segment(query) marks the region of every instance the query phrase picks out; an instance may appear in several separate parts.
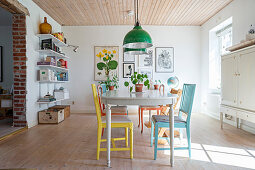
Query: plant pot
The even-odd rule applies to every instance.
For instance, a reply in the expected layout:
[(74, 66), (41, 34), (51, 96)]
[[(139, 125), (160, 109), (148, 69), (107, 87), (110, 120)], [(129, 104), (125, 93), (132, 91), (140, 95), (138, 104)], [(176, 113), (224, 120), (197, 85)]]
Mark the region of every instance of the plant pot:
[(109, 86), (109, 90), (114, 90), (114, 86)]
[(142, 92), (143, 88), (143, 84), (136, 84), (135, 87), (135, 91), (138, 92)]
[(159, 89), (159, 85), (155, 84), (157, 85), (154, 85), (154, 89), (157, 90)]

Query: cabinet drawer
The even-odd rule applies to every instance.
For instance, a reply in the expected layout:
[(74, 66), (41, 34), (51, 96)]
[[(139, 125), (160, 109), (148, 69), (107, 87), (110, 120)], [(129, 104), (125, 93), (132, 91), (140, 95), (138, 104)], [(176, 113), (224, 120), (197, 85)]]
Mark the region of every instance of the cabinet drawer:
[(220, 108), (220, 112), (223, 112), (221, 113), (226, 114), (236, 117), (237, 112), (235, 111), (237, 110), (228, 107), (222, 106)]
[(237, 114), (238, 118), (252, 122), (255, 122), (255, 113), (251, 113), (243, 111), (238, 111)]

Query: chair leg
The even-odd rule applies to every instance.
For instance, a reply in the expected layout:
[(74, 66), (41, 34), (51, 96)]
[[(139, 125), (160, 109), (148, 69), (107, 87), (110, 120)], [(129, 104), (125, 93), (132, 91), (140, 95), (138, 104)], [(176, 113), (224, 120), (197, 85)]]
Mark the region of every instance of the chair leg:
[(99, 160), (100, 151), (101, 137), (102, 133), (101, 135), (102, 129), (102, 127), (100, 126), (98, 126), (97, 139), (97, 160)]
[(130, 134), (129, 132), (130, 136), (130, 159), (133, 159), (133, 124), (131, 128), (130, 126)]
[(154, 149), (154, 160), (156, 160), (157, 156), (157, 152), (158, 138), (158, 125), (156, 122), (155, 127), (155, 136)]
[(152, 147), (153, 143), (154, 131), (154, 122), (152, 120), (151, 125), (151, 142), (150, 146)]
[(125, 139), (126, 147), (128, 147), (128, 127), (126, 127), (125, 130)]
[(141, 109), (141, 133), (143, 133), (143, 109)]
[(190, 131), (190, 127), (189, 126), (186, 128), (187, 136), (188, 147), (189, 153), (189, 158), (191, 158), (191, 138)]
[(138, 127), (140, 127), (140, 120), (141, 114), (140, 116), (141, 113), (140, 112), (141, 110), (139, 105), (138, 112), (139, 120)]
[(157, 115), (159, 115), (159, 110), (157, 110)]

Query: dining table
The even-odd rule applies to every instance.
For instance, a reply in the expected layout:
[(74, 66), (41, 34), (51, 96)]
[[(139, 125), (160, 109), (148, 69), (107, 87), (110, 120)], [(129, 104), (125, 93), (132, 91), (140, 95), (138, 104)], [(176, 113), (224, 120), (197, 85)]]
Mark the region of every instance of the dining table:
[(169, 105), (170, 109), (169, 110), (169, 119), (170, 141), (170, 166), (174, 166), (174, 115), (173, 106), (176, 102), (177, 96), (176, 94), (171, 94), (170, 92), (166, 92), (155, 90), (149, 90), (142, 92), (130, 92), (127, 90), (111, 90), (104, 93), (103, 93), (101, 98), (103, 103), (106, 105), (106, 120), (107, 142), (107, 167), (111, 167), (110, 151), (111, 145), (111, 105), (131, 105), (146, 106), (165, 105)]

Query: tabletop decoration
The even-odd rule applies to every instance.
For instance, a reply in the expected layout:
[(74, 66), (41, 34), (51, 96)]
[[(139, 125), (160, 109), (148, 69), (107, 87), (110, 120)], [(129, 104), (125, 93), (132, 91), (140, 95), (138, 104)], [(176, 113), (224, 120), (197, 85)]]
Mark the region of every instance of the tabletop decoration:
[[(136, 72), (134, 72), (134, 76), (133, 74), (130, 78), (133, 85), (135, 85), (135, 91), (138, 92), (142, 92), (143, 88), (143, 85), (147, 87), (149, 90), (150, 86), (150, 80), (149, 82), (147, 74), (139, 74)], [(125, 86), (130, 88), (130, 92), (134, 91), (133, 90), (133, 86), (130, 85), (132, 84), (127, 81), (125, 82), (124, 83)]]

